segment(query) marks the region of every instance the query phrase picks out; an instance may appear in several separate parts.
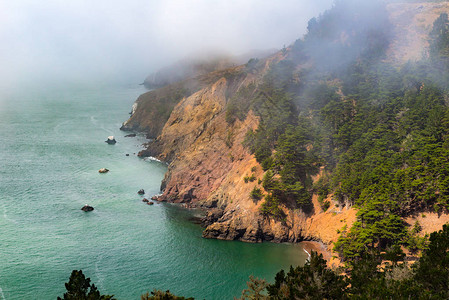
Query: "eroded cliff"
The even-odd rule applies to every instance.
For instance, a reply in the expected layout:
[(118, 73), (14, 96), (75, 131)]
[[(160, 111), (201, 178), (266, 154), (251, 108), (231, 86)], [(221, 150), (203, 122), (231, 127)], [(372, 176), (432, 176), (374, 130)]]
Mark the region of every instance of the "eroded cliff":
[[(254, 242), (268, 241), (281, 242), (298, 242), (304, 240), (312, 240), (321, 241), (328, 245), (335, 241), (337, 231), (346, 224), (351, 225), (355, 218), (355, 210), (349, 207), (338, 207), (334, 205), (324, 213), (314, 195), (314, 208), (312, 212), (305, 213), (299, 209), (290, 209), (283, 207), (287, 217), (285, 221), (280, 222), (262, 215), (260, 211), (262, 200), (256, 201), (249, 195), (255, 186), (262, 189), (260, 182), (264, 172), (252, 154), (242, 144), (249, 129), (254, 130), (258, 127), (259, 119), (251, 110), (243, 120), (237, 119), (231, 123), (226, 121), (226, 106), (230, 98), (243, 88), (253, 85), (259, 85), (272, 64), (284, 59), (284, 55), (280, 52), (259, 63), (257, 68), (248, 69), (246, 65), (228, 69), (218, 74), (210, 74), (208, 85), (197, 85), (197, 90), (181, 99), (175, 106), (156, 139), (147, 144), (147, 149), (141, 152), (141, 156), (154, 156), (163, 161), (169, 162), (169, 167), (162, 184), (163, 193), (158, 200), (181, 203), (208, 208), (207, 215), (203, 222), (205, 228), (203, 237)], [(164, 101), (158, 95), (162, 91), (154, 91), (145, 96), (153, 99), (139, 99), (137, 110), (126, 124), (130, 128), (130, 124), (139, 124), (136, 128), (148, 130), (153, 133), (158, 132), (161, 120), (151, 119), (154, 114), (148, 114), (143, 103), (154, 108), (154, 101)], [(244, 180), (250, 176), (254, 176), (255, 180)], [(177, 87), (168, 86), (164, 88), (169, 90)]]
[[(323, 60), (332, 64), (316, 63), (322, 53), (309, 52), (317, 49), (314, 39), (307, 43), (300, 41), (263, 60), (252, 60), (244, 65), (185, 80), (148, 93), (139, 98), (131, 118), (124, 125), (123, 129), (144, 131), (155, 139), (147, 144), (147, 149), (141, 152), (139, 156), (153, 156), (170, 164), (163, 181), (160, 201), (169, 201), (208, 208), (207, 215), (203, 221), (205, 228), (203, 237), (251, 242), (271, 241), (276, 242), (295, 242), (310, 240), (323, 242), (330, 250), (342, 231), (346, 233), (356, 221), (356, 209), (351, 206), (355, 199), (350, 199), (342, 193), (337, 196), (329, 195), (321, 201), (309, 181), (307, 189), (312, 194), (312, 205), (306, 209), (299, 204), (289, 205), (288, 201), (278, 204), (283, 216), (279, 218), (262, 212), (264, 199), (260, 200), (250, 194), (257, 187), (265, 195), (271, 194), (262, 187), (261, 180), (265, 173), (262, 167), (248, 148), (243, 146), (248, 131), (259, 129), (261, 112), (252, 109), (263, 109), (263, 105), (250, 103), (248, 111), (232, 119), (228, 118), (230, 103), (237, 95), (256, 91), (273, 103), (269, 96), (264, 95), (264, 81), (272, 80), (275, 87), (293, 93), (297, 92), (296, 104), (311, 121), (314, 117), (316, 122), (329, 122), (327, 130), (334, 133), (328, 136), (329, 148), (325, 154), (336, 158), (351, 146), (347, 141), (351, 135), (356, 136), (362, 132), (360, 128), (348, 133), (342, 130), (358, 123), (357, 116), (366, 106), (378, 108), (379, 100), (369, 98), (365, 104), (360, 101), (361, 96), (347, 96), (348, 86), (359, 84), (364, 88), (377, 83), (368, 78), (367, 85), (360, 81), (331, 77), (345, 70), (347, 57), (341, 62), (335, 59)], [(386, 45), (389, 34), (372, 35), (373, 39), (353, 53), (342, 51), (351, 46), (348, 37), (353, 43), (363, 40), (365, 32), (351, 35), (344, 27), (343, 34), (338, 34), (339, 39), (332, 38), (321, 45), (339, 50), (341, 57), (352, 55), (356, 66), (363, 56), (367, 63), (403, 62), (407, 59), (417, 58), (427, 47), (421, 38), (417, 56), (410, 57), (402, 55), (410, 48), (415, 49), (415, 43), (396, 42), (405, 24), (395, 20), (396, 26), (393, 31), (396, 37), (390, 44)], [(402, 19), (398, 12), (398, 4), (388, 6), (391, 20)], [(407, 8), (428, 13), (428, 6), (411, 6), (407, 4)], [(403, 108), (389, 124), (396, 123), (408, 108)], [(313, 150), (313, 143), (299, 145), (308, 151)], [(386, 50), (386, 56), (378, 55), (379, 47)], [(438, 229), (447, 219), (438, 218)], [(324, 69), (314, 72), (314, 63)], [(308, 91), (304, 86), (308, 82), (313, 87)], [(302, 183), (306, 184), (310, 174), (306, 174)], [(432, 22), (438, 15), (439, 10), (432, 14)], [(323, 170), (314, 177), (315, 181), (323, 174)], [(357, 79), (359, 73), (347, 73)], [(410, 91), (416, 93), (413, 86), (406, 86)], [(376, 30), (386, 30), (382, 23)], [(340, 145), (332, 141), (341, 138)], [(359, 137), (359, 144), (367, 143)], [(315, 86), (325, 90), (324, 95)], [(269, 156), (277, 150), (272, 147)], [(423, 233), (431, 229), (424, 226)], [(267, 114), (277, 114), (276, 109)], [(278, 104), (270, 103), (271, 109)], [(327, 120), (320, 119), (325, 113)], [(328, 164), (336, 163), (330, 158)], [(341, 84), (346, 80), (346, 89)], [(317, 159), (314, 167), (320, 165)], [(313, 79), (324, 74), (320, 79)], [(251, 94), (246, 99), (253, 99)], [(368, 113), (363, 118), (371, 117)], [(328, 203), (324, 210), (323, 203)]]

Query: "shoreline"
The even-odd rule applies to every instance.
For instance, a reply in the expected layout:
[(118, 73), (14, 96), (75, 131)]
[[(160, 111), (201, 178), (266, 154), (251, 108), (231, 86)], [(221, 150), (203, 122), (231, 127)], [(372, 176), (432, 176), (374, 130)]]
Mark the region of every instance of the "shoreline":
[(308, 253), (310, 257), (311, 252), (314, 251), (320, 254), (322, 254), (324, 259), (325, 259), (329, 264), (332, 258), (332, 255), (328, 248), (323, 242), (315, 241), (303, 241), (299, 243), (303, 246), (304, 251)]

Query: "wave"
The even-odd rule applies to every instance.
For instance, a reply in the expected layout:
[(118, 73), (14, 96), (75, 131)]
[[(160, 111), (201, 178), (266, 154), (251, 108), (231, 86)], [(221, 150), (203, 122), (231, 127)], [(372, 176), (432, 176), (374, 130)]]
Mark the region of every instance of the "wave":
[[(12, 223), (17, 224), (19, 223), (17, 221), (12, 219), (8, 217), (6, 207), (3, 207), (3, 215), (4, 219)], [(1, 291), (1, 287), (0, 290)], [(1, 293), (0, 294), (1, 296)]]
[(106, 128), (103, 123), (99, 124), (98, 125), (98, 120), (93, 115), (91, 116), (90, 117), (91, 122), (94, 126), (95, 124), (95, 127), (100, 129), (106, 132), (110, 135), (113, 135), (114, 132), (111, 130)]
[(90, 119), (92, 123), (92, 124), (96, 125), (98, 122), (98, 120), (93, 116), (91, 116)]
[(311, 254), (304, 248), (303, 247), (304, 253), (305, 251), (308, 256), (307, 261), (309, 261), (310, 263)]
[(103, 290), (104, 288), (103, 284), (104, 280), (104, 277), (101, 272), (98, 265), (100, 264), (98, 263), (102, 260), (103, 256), (101, 254), (96, 261), (95, 264), (95, 275), (97, 279), (97, 285), (100, 290)]
[(146, 157), (145, 156), (144, 161), (154, 161), (162, 163), (162, 161), (154, 157), (149, 156), (151, 157)]
[(65, 121), (64, 121), (56, 125), (53, 129), (54, 132), (58, 134), (62, 133), (61, 132), (61, 127), (65, 126), (66, 128), (68, 124), (70, 124), (71, 121), (67, 120)]

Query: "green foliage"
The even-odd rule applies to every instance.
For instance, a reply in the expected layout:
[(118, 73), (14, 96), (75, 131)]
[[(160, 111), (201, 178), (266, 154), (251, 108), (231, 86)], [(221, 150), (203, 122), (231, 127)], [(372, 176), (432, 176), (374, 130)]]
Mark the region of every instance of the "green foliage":
[(254, 187), (252, 191), (251, 190), (250, 195), (252, 199), (257, 201), (262, 199), (263, 197), (263, 193), (261, 189), (256, 187)]
[(320, 17), (311, 19), (308, 24), (308, 32), (303, 43), (295, 43), (293, 53), (296, 55), (292, 58), (302, 58), (305, 56), (310, 58), (317, 63), (315, 68), (321, 72), (325, 72), (343, 70), (347, 65), (353, 61), (361, 58), (370, 61), (374, 61), (382, 57), (388, 45), (391, 27), (385, 5), (380, 1), (369, 1), (341, 0), (336, 2), (333, 8), (323, 13)]
[(435, 232), (430, 235), (429, 241), (430, 241), (428, 249), (423, 254), (421, 258), (414, 268), (415, 268), (415, 274), (414, 278), (419, 287), (421, 292), (425, 297), (434, 296), (435, 299), (449, 299), (449, 224), (445, 224), (440, 232)]
[(256, 178), (255, 174), (250, 175), (252, 176), (245, 176), (244, 178), (244, 182), (246, 183), (250, 182), (254, 182), (257, 178)]
[(409, 230), (408, 238), (406, 242), (408, 248), (412, 254), (416, 254), (423, 251), (428, 248), (427, 247), (427, 242), (429, 237), (428, 234), (427, 234), (422, 237), (419, 236), (420, 231), (421, 233), (422, 228), (418, 221), (416, 221), (412, 228), (409, 229)]
[[(291, 267), (287, 274), (282, 270), (276, 274), (274, 283), (267, 287), (269, 299), (400, 299), (449, 299), (449, 224), (445, 224), (442, 231), (431, 233), (429, 247), (424, 251), (422, 256), (411, 268), (403, 260), (405, 256), (400, 247), (396, 246), (391, 247), (382, 255), (376, 251), (366, 252), (353, 262), (347, 272), (347, 277), (339, 275), (337, 271), (328, 268), (322, 256), (313, 251), (310, 258), (303, 267)], [(388, 260), (394, 263), (381, 266), (382, 260)], [(262, 293), (262, 289), (257, 290)]]
[[(249, 106), (260, 119), (259, 128), (247, 133), (244, 143), (266, 172), (262, 184), (268, 194), (261, 210), (267, 216), (279, 215), (280, 208), (311, 210), (311, 193), (316, 192), (323, 211), (329, 207), (328, 195), (332, 193), (340, 206), (355, 205), (359, 210), (357, 222), (342, 234), (335, 247), (343, 259), (349, 261), (356, 260), (367, 253), (403, 246), (416, 253), (426, 248), (425, 239), (407, 228), (402, 218), (428, 209), (440, 213), (449, 211), (449, 62), (449, 22), (447, 14), (443, 14), (435, 21), (430, 38), (430, 57), (419, 62), (406, 64), (399, 69), (382, 61), (390, 38), (390, 27), (384, 3), (371, 0), (369, 4), (354, 0), (338, 0), (332, 9), (309, 22), (308, 32), (304, 39), (296, 41), (285, 54), (288, 58), (272, 64), (261, 84), (252, 91)], [(313, 187), (312, 178), (322, 166), (325, 177)], [(311, 65), (309, 70), (304, 65)]]
[(67, 292), (63, 294), (63, 298), (57, 297), (58, 300), (106, 300), (113, 299), (113, 295), (100, 295), (100, 293), (94, 284), (90, 285), (90, 278), (86, 278), (82, 271), (83, 270), (73, 270), (69, 279), (69, 282), (65, 283), (65, 285)]
[(351, 273), (349, 293), (356, 299), (385, 299), (386, 288), (385, 275), (378, 271), (378, 266), (381, 261), (380, 257), (378, 255), (369, 253), (363, 253), (360, 257), (352, 266)]
[(431, 36), (432, 38), (430, 46), (430, 53), (431, 57), (435, 59), (440, 58), (449, 58), (449, 22), (447, 13), (443, 13), (434, 21), (433, 28), (431, 32)]
[(174, 295), (168, 290), (164, 292), (164, 291), (154, 289), (151, 293), (151, 294), (147, 292), (146, 294), (141, 295), (141, 300), (193, 300), (195, 299), (190, 297), (188, 298)]
[(311, 202), (311, 195), (299, 181), (295, 182), (291, 184), (286, 183), (281, 180), (277, 179), (273, 171), (269, 170), (265, 174), (262, 181), (262, 185), (266, 191), (276, 199), (279, 203), (282, 203), (287, 206), (300, 207), (306, 210), (310, 208)]
[(313, 189), (314, 193), (318, 194), (318, 201), (320, 204), (323, 211), (327, 211), (331, 204), (329, 200), (325, 200), (329, 193), (331, 189), (330, 186), (329, 177), (327, 176), (323, 176), (313, 185)]
[(322, 210), (325, 212), (328, 210), (331, 204), (330, 201), (324, 201), (321, 206)]
[(319, 82), (317, 83), (312, 83), (304, 87), (304, 91), (298, 98), (298, 104), (306, 109), (317, 110), (317, 111), (323, 108), (330, 103), (337, 103), (341, 101), (341, 97), (337, 93), (337, 89), (335, 86), (331, 86), (324, 82)]
[(261, 214), (267, 217), (271, 217), (274, 219), (283, 222), (284, 224), (286, 220), (286, 216), (283, 210), (279, 207), (280, 203), (279, 199), (275, 198), (277, 197), (271, 194), (269, 194), (265, 196), (265, 200), (262, 204), (260, 208)]
[(275, 275), (275, 283), (268, 286), (267, 289), (270, 299), (344, 299), (347, 284), (342, 276), (338, 275), (327, 267), (326, 262), (323, 258), (322, 254), (318, 254), (312, 250), (310, 258), (303, 267), (290, 268), (290, 270), (287, 274), (282, 270)]
[(243, 290), (240, 298), (237, 299), (242, 300), (258, 300), (269, 299), (265, 292), (264, 291), (268, 285), (266, 281), (263, 279), (256, 278), (251, 275), (248, 282), (247, 283), (248, 288)]
[(412, 234), (417, 234), (421, 232), (422, 228), (422, 227), (419, 222), (418, 219), (413, 226), (412, 230)]
[(368, 252), (375, 248), (380, 249), (384, 249), (387, 247), (392, 246), (399, 242), (405, 242), (407, 236), (407, 232), (404, 223), (400, 217), (391, 212), (387, 201), (383, 201), (380, 199), (377, 201), (371, 201), (361, 208), (357, 214), (359, 220), (354, 223), (349, 232), (341, 235), (335, 246), (335, 250), (346, 260), (359, 258)]

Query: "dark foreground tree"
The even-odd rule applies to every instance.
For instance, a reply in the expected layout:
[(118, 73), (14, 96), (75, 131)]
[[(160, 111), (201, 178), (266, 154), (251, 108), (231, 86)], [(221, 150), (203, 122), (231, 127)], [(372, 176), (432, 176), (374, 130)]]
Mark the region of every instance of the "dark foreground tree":
[(449, 299), (449, 224), (445, 224), (443, 229), (437, 232), (433, 232), (430, 236), (429, 241), (429, 248), (425, 251), (415, 267), (415, 274), (414, 279), (416, 284), (418, 284), (420, 290), (423, 294), (422, 297), (432, 297), (435, 299)]
[(287, 274), (282, 270), (276, 275), (274, 284), (268, 286), (267, 288), (270, 299), (344, 299), (347, 285), (343, 276), (338, 275), (334, 271), (327, 268), (326, 262), (323, 258), (322, 254), (318, 254), (313, 251), (310, 258), (303, 267), (290, 268), (290, 270)]
[(168, 290), (164, 292), (163, 291), (154, 289), (151, 293), (151, 294), (147, 292), (146, 294), (141, 295), (141, 300), (194, 300), (194, 298), (187, 298), (179, 296), (174, 295)]
[(250, 276), (249, 279), (250, 279), (247, 283), (248, 288), (243, 290), (241, 297), (237, 299), (240, 300), (264, 300), (269, 299), (267, 295), (265, 290), (268, 285), (266, 281), (266, 280), (253, 277), (255, 276)]
[(86, 278), (82, 271), (83, 270), (73, 270), (68, 282), (65, 285), (67, 292), (63, 294), (63, 298), (59, 297), (56, 299), (61, 300), (114, 300), (113, 295), (100, 295), (100, 293), (94, 284), (90, 285), (90, 278)]

